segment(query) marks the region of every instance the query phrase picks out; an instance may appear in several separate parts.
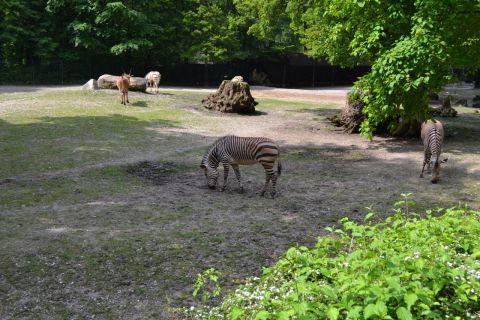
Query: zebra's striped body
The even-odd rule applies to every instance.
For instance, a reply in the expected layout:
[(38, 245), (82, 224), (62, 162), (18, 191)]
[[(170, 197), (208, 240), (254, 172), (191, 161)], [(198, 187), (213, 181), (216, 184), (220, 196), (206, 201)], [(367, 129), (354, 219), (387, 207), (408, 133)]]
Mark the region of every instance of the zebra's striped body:
[(443, 126), (441, 122), (437, 120), (428, 120), (423, 122), (421, 128), (421, 138), (423, 142), (424, 146), (424, 158), (422, 170), (420, 177), (422, 178), (424, 173), (425, 165), (429, 164), (428, 165), (428, 170), (429, 172), (433, 164), (433, 176), (431, 182), (435, 183), (439, 180), (440, 170), (440, 163), (448, 160), (439, 161), (440, 156), (443, 143), (444, 135), (444, 131)]
[[(275, 142), (267, 138), (259, 137), (241, 137), (228, 135), (220, 138), (211, 145), (203, 157), (200, 167), (204, 169), (208, 185), (212, 190), (216, 186), (219, 173), (217, 169), (220, 163), (224, 166), (224, 182), (221, 190), (223, 191), (226, 187), (230, 164), (233, 168), (241, 189), (239, 190), (243, 191), (243, 186), (239, 170), (239, 165), (246, 165), (259, 163), (264, 167), (266, 175), (266, 183), (261, 193), (262, 197), (266, 191), (270, 180), (272, 181), (272, 187), (271, 194), (273, 198), (276, 193), (276, 185), (277, 177), (281, 172), (281, 165), (279, 157), (279, 147)], [(274, 170), (274, 165), (277, 160), (277, 173)]]

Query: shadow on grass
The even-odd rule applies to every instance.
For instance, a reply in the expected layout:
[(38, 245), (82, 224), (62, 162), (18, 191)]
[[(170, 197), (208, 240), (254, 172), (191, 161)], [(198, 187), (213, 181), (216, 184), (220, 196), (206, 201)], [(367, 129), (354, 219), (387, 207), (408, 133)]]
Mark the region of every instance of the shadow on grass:
[(130, 103), (130, 106), (138, 107), (142, 107), (144, 108), (148, 107), (148, 105), (146, 101), (136, 101), (132, 103)]
[(287, 110), (293, 112), (305, 113), (310, 114), (314, 116), (327, 117), (331, 117), (337, 114), (341, 111), (341, 109), (324, 107), (325, 108), (313, 108), (295, 109)]
[(70, 168), (86, 163), (94, 163), (104, 158), (115, 158), (116, 155), (123, 154), (129, 150), (148, 149), (161, 134), (151, 128), (181, 128), (180, 124), (174, 121), (159, 119), (144, 121), (134, 117), (117, 114), (106, 116), (44, 117), (35, 120), (39, 122), (14, 124), (0, 119), (0, 131), (1, 135), (0, 148), (0, 160), (3, 164), (0, 168), (0, 179), (29, 172), (38, 172)]
[(255, 110), (253, 113), (238, 113), (238, 115), (247, 117), (254, 116), (263, 116), (268, 115), (268, 113), (264, 111)]
[[(278, 199), (259, 198), (265, 175), (261, 165), (240, 167), (245, 184), (245, 193), (239, 193), (234, 174), (230, 174), (229, 183), (224, 193), (205, 189), (206, 180), (197, 166), (205, 149), (216, 138), (188, 133), (173, 135), (148, 129), (154, 126), (177, 128), (180, 124), (169, 121), (141, 121), (134, 117), (114, 115), (106, 117), (42, 118), (40, 123), (16, 125), (0, 120), (2, 153), (7, 148), (8, 155), (0, 155), (10, 166), (15, 160), (28, 167), (28, 162), (52, 164), (69, 160), (74, 167), (87, 158), (97, 162), (99, 149), (109, 147), (115, 150), (125, 148), (142, 156), (142, 147), (163, 149), (162, 162), (169, 154), (181, 173), (164, 165), (143, 165), (135, 168), (152, 170), (169, 183), (156, 184), (146, 183), (138, 189), (121, 188), (121, 194), (110, 194), (84, 199), (82, 203), (48, 206), (41, 204), (28, 210), (20, 208), (10, 215), (0, 213), (0, 250), (1, 288), (8, 303), (0, 307), (0, 318), (13, 316), (20, 318), (36, 317), (87, 318), (95, 313), (105, 318), (172, 318), (168, 308), (192, 304), (193, 283), (197, 274), (212, 267), (224, 273), (224, 287), (227, 291), (247, 275), (260, 275), (262, 266), (272, 264), (286, 249), (297, 244), (313, 244), (326, 226), (330, 226), (343, 216), (362, 222), (369, 206), (385, 215), (403, 192), (411, 192), (421, 208), (452, 203), (458, 193), (468, 190), (469, 167), (444, 169), (444, 180), (435, 186), (418, 177), (421, 163), (409, 158), (386, 159), (373, 157), (369, 151), (355, 146), (346, 147), (338, 144), (282, 145), (283, 172), (278, 181)], [(400, 153), (422, 147), (412, 141), (406, 140), (391, 148), (391, 152)], [(88, 147), (80, 160), (68, 158), (82, 147)], [(128, 183), (133, 177), (121, 175), (114, 183)], [(194, 148), (188, 153), (179, 152), (184, 144)], [(98, 175), (98, 182), (106, 174), (102, 171)], [(43, 192), (49, 192), (47, 185), (42, 185)]]

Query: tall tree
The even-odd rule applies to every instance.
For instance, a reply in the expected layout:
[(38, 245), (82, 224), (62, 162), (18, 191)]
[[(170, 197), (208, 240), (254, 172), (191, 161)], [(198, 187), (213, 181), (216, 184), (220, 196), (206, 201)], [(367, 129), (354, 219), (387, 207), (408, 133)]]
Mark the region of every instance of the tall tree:
[(64, 15), (65, 28), (68, 32), (68, 37), (75, 47), (98, 55), (129, 56), (133, 59), (141, 60), (148, 57), (156, 62), (167, 60), (176, 60), (172, 56), (182, 48), (181, 36), (184, 31), (182, 24), (182, 11), (190, 8), (193, 2), (189, 0), (159, 0), (146, 2), (140, 1), (107, 1), (85, 0), (76, 1), (56, 0), (48, 0), (48, 10), (54, 15)]
[[(354, 89), (362, 88), (365, 109), (366, 121), (362, 124), (361, 133), (370, 138), (379, 124), (387, 124), (392, 132), (398, 129), (399, 122), (408, 125), (428, 117), (428, 92), (438, 90), (450, 80), (450, 67), (461, 65), (475, 68), (480, 65), (480, 0), (407, 0), (389, 1), (367, 0), (322, 0), (316, 1), (288, 0), (240, 0), (245, 3), (254, 3), (266, 12), (273, 7), (276, 11), (285, 13), (290, 18), (290, 26), (299, 37), (308, 55), (316, 58), (325, 57), (332, 63), (344, 66), (351, 66), (357, 63), (370, 63), (373, 70), (357, 82)], [(259, 20), (255, 25), (263, 32), (267, 32), (273, 28), (275, 21), (259, 13)]]
[(4, 62), (10, 67), (17, 65), (25, 65), (30, 63), (34, 60), (47, 60), (52, 57), (58, 44), (53, 38), (51, 34), (51, 23), (48, 18), (45, 11), (45, 1), (37, 0), (32, 1), (20, 0), (2, 0), (1, 4), (0, 25), (0, 50), (2, 54)]

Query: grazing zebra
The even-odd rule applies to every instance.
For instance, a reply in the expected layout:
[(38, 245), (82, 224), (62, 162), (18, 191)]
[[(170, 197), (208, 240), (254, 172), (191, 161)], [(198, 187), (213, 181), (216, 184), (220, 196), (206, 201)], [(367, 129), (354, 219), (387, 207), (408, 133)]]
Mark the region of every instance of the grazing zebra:
[(422, 170), (420, 177), (422, 179), (425, 167), (428, 163), (428, 173), (430, 170), (432, 164), (433, 166), (433, 176), (431, 182), (436, 184), (439, 179), (440, 171), (440, 164), (445, 162), (449, 159), (445, 159), (439, 162), (444, 136), (444, 131), (443, 126), (441, 122), (437, 120), (428, 120), (423, 122), (421, 128), (421, 136), (424, 146), (424, 158)]
[[(272, 185), (271, 195), (274, 199), (276, 192), (276, 188), (277, 174), (281, 175), (281, 165), (279, 157), (279, 147), (275, 142), (267, 138), (259, 137), (241, 137), (230, 135), (219, 138), (211, 145), (205, 154), (201, 163), (200, 167), (204, 169), (207, 180), (208, 187), (212, 189), (216, 187), (217, 181), (219, 174), (217, 168), (221, 162), (224, 169), (224, 182), (221, 190), (224, 191), (226, 187), (229, 170), (229, 165), (231, 165), (234, 171), (242, 193), (244, 190), (239, 169), (239, 165), (246, 165), (259, 163), (264, 167), (266, 175), (266, 180), (264, 188), (261, 192), (262, 197), (265, 193), (271, 179)], [(273, 169), (274, 165), (277, 160), (277, 173)]]

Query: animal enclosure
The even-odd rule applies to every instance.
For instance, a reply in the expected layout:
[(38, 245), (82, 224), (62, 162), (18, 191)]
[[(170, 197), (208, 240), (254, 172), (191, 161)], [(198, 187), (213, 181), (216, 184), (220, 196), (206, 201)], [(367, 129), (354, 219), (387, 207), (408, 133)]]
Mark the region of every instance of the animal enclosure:
[[(476, 209), (480, 209), (480, 115), (471, 108), (458, 108), (459, 117), (445, 119), (445, 144), (442, 152), (450, 157), (442, 169), (442, 180), (436, 185), (418, 177), (423, 159), (423, 145), (419, 138), (400, 140), (377, 136), (371, 143), (356, 135), (347, 135), (331, 125), (327, 118), (338, 113), (344, 102), (331, 99), (327, 102), (307, 91), (252, 90), (252, 96), (260, 103), (255, 107), (259, 112), (253, 116), (214, 113), (201, 107), (200, 102), (206, 92), (164, 89), (156, 95), (130, 91), (130, 108), (119, 105), (117, 91), (46, 90), (17, 88), (14, 92), (0, 94), (0, 162), (5, 165), (0, 166), (0, 301), (0, 317), (35, 318), (86, 318), (94, 315), (99, 318), (145, 318), (172, 319), (179, 308), (191, 304), (194, 279), (198, 273), (213, 267), (225, 274), (224, 290), (231, 290), (245, 275), (258, 275), (262, 267), (273, 263), (284, 250), (296, 244), (310, 245), (341, 217), (347, 216), (356, 221), (363, 221), (367, 207), (386, 214), (403, 193), (410, 192), (420, 209), (465, 203)], [(258, 197), (266, 178), (262, 166), (240, 166), (246, 191), (240, 194), (234, 176), (230, 175), (228, 188), (223, 192), (208, 189), (199, 164), (205, 151), (217, 138), (227, 134), (270, 137), (279, 143), (282, 154), (282, 174), (278, 180), (276, 200)]]

